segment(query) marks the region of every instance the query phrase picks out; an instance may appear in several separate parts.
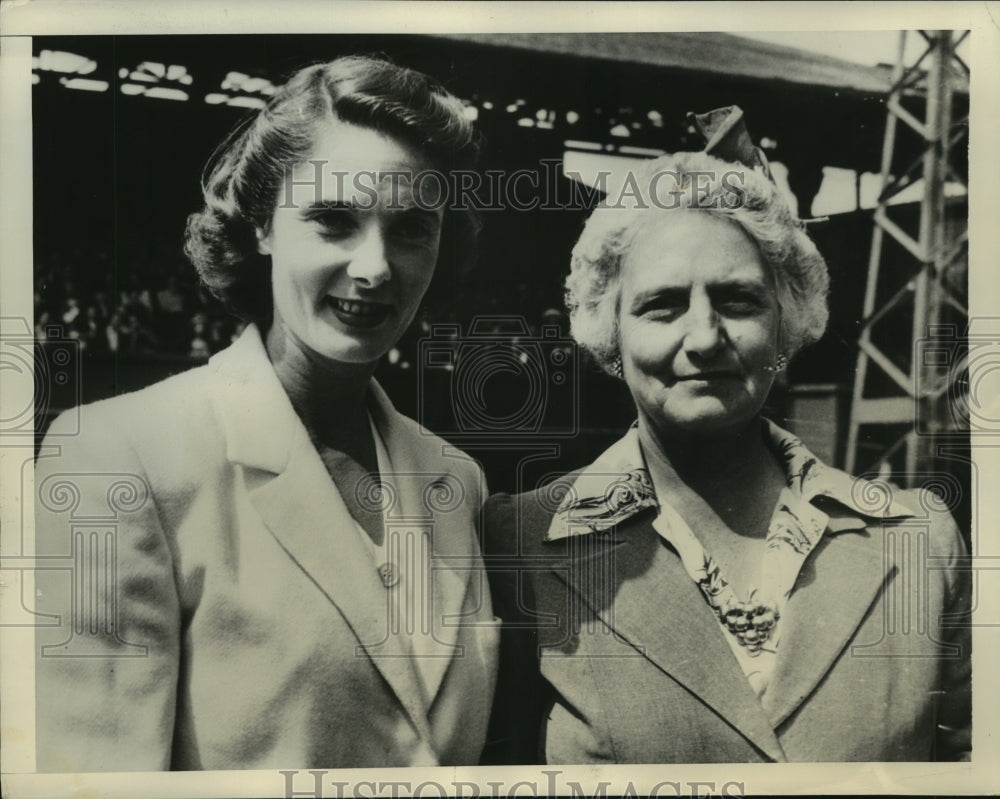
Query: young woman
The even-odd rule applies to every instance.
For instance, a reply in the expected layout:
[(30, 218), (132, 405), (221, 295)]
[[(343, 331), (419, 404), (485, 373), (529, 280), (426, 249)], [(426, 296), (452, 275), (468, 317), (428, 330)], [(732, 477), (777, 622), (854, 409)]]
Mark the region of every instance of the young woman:
[[(76, 556), (78, 568), (39, 577), (39, 609), (60, 621), (39, 631), (36, 679), (38, 768), (50, 771), (355, 767), (475, 764), (480, 756), (495, 678), (496, 627), (479, 565), (476, 525), (483, 495), (482, 475), (474, 463), (397, 412), (372, 376), (376, 363), (403, 335), (440, 265), (469, 238), (470, 220), (421, 194), (421, 173), (469, 167), (476, 157), (476, 139), (459, 101), (422, 74), (370, 58), (352, 57), (304, 68), (276, 92), (266, 108), (225, 143), (204, 185), (205, 207), (188, 220), (187, 251), (205, 283), (250, 323), (241, 337), (207, 364), (141, 391), (82, 408), (79, 437), (63, 438), (60, 420), (37, 465), (36, 549), (39, 555)], [(102, 520), (102, 528), (78, 526), (82, 517)]]

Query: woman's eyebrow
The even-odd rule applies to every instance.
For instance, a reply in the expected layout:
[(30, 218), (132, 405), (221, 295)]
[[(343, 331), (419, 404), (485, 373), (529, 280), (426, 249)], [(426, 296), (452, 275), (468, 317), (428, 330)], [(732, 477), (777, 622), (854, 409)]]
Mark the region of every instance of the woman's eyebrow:
[(753, 278), (745, 279), (732, 279), (709, 284), (707, 287), (709, 293), (726, 293), (738, 291), (764, 292), (768, 290), (768, 286), (764, 281)]
[[(361, 202), (357, 202), (350, 200), (325, 200), (313, 201), (301, 209), (301, 216), (308, 218), (319, 216), (325, 213), (354, 212), (372, 210), (375, 204), (367, 199)], [(428, 217), (436, 217), (434, 210), (422, 207), (418, 204), (414, 205), (405, 205), (399, 204), (386, 209), (399, 214), (427, 216)]]
[(303, 214), (316, 213), (321, 213), (329, 211), (357, 210), (357, 205), (348, 201), (340, 200), (318, 200), (310, 203), (304, 207)]
[(632, 309), (640, 308), (651, 302), (660, 301), (665, 301), (673, 303), (681, 302), (687, 303), (690, 292), (690, 287), (668, 286), (661, 286), (651, 288), (641, 291), (634, 296), (632, 303)]
[(394, 209), (399, 216), (418, 218), (437, 219), (438, 215), (434, 210), (416, 205)]

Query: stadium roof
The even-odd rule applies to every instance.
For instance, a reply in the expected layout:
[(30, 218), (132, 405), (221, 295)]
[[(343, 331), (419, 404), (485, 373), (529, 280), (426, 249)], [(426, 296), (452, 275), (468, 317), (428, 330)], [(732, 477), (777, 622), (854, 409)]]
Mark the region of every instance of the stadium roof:
[(704, 74), (712, 74), (872, 93), (886, 93), (891, 85), (892, 65), (869, 66), (822, 54), (725, 33), (701, 32), (646, 33), (521, 33), (499, 34), (452, 34), (436, 37), (449, 40), (571, 56), (587, 59), (601, 59)]
[(602, 59), (704, 73), (735, 75), (751, 79), (772, 80), (869, 92), (886, 92), (890, 87), (891, 68), (863, 65), (829, 56), (725, 33), (675, 32), (671, 33), (559, 33), (457, 34), (438, 37), (451, 40), (576, 56), (581, 58)]

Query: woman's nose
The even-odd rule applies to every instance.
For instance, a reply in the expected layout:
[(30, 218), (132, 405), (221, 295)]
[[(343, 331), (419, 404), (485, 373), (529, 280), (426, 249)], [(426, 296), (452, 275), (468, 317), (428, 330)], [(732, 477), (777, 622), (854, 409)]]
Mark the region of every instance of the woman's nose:
[(351, 253), (351, 259), (346, 271), (350, 278), (366, 288), (375, 288), (388, 280), (391, 276), (386, 242), (381, 230), (374, 225), (366, 231), (362, 231), (362, 239)]
[(693, 305), (688, 314), (689, 324), (684, 343), (686, 351), (702, 357), (709, 357), (717, 353), (724, 344), (724, 333), (721, 327), (719, 316), (711, 306), (703, 307)]

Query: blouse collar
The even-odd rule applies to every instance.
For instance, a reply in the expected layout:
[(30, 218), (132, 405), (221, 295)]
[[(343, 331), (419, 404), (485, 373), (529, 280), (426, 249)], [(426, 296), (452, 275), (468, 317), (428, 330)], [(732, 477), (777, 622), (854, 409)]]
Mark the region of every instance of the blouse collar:
[[(592, 463), (577, 474), (555, 512), (545, 540), (552, 541), (576, 536), (603, 532), (649, 508), (661, 509), (640, 448), (637, 423), (633, 423), (625, 436), (613, 444)], [(764, 432), (773, 450), (782, 460), (785, 468), (787, 492), (793, 496), (798, 507), (810, 506), (816, 510), (827, 501), (833, 501), (849, 514), (862, 520), (913, 517), (915, 512), (894, 497), (892, 488), (887, 484), (863, 478), (855, 478), (820, 461), (796, 436), (767, 420), (763, 420)], [(812, 516), (825, 527), (827, 513), (816, 513)], [(821, 535), (825, 530), (817, 529), (814, 534)]]

